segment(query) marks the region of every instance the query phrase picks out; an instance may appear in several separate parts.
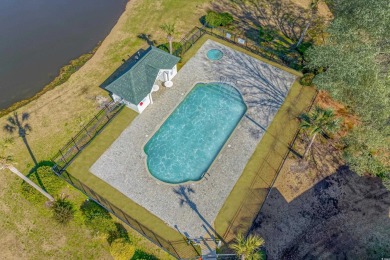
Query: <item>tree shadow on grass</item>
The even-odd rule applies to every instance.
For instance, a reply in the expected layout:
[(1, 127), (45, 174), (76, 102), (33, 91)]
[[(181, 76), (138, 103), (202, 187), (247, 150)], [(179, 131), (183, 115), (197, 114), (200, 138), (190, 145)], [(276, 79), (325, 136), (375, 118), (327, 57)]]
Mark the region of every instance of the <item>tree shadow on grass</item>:
[(131, 240), (126, 229), (122, 224), (115, 222), (114, 224), (116, 228), (116, 229), (109, 232), (109, 236), (107, 237), (107, 241), (110, 245), (114, 240), (119, 239), (124, 239), (124, 241), (129, 242), (131, 242)]
[(273, 259), (316, 259), (321, 258), (360, 259), (379, 259), (390, 255), (390, 220), (389, 216), (390, 198), (390, 193), (384, 186), (379, 178), (364, 176), (359, 176), (346, 166), (342, 165), (329, 176), (323, 179), (304, 192), (291, 199), (286, 200), (284, 193), (288, 194), (290, 190), (273, 188), (259, 215), (252, 225), (252, 233), (261, 236), (265, 239), (268, 256)]
[(157, 41), (152, 39), (152, 35), (150, 34), (142, 33), (136, 36), (139, 37), (137, 38), (144, 40), (147, 44), (152, 46), (156, 45)]
[(28, 142), (27, 139), (28, 132), (32, 132), (32, 127), (27, 122), (31, 115), (27, 112), (22, 113), (22, 115), (20, 118), (17, 112), (13, 112), (13, 116), (9, 116), (7, 119), (7, 123), (3, 126), (4, 131), (10, 134), (12, 134), (15, 132), (19, 133), (18, 134), (20, 138), (21, 137), (35, 165), (37, 165), (38, 164), (36, 159)]
[[(31, 176), (35, 176), (36, 180), (37, 180), (38, 184), (44, 191), (48, 192), (40, 175), (38, 172), (38, 170), (39, 168), (47, 166), (47, 167), (51, 167), (54, 165), (53, 162), (49, 161), (41, 161), (35, 165), (34, 166), (29, 172), (26, 177), (31, 178)], [(42, 173), (41, 174), (42, 176)]]
[(151, 254), (145, 252), (139, 249), (136, 249), (136, 250), (132, 258), (130, 259), (133, 260), (137, 260), (141, 259), (148, 260), (157, 260), (159, 259), (155, 256)]

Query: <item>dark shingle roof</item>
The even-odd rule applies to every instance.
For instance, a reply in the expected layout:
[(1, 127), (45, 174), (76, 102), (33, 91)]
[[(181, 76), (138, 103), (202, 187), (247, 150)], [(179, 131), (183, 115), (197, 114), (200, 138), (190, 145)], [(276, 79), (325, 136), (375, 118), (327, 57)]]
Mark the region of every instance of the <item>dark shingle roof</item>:
[(145, 98), (150, 93), (157, 76), (160, 69), (172, 69), (179, 61), (181, 59), (155, 47), (150, 46), (139, 60), (131, 68), (109, 84), (104, 88), (107, 90), (134, 104), (137, 104)]

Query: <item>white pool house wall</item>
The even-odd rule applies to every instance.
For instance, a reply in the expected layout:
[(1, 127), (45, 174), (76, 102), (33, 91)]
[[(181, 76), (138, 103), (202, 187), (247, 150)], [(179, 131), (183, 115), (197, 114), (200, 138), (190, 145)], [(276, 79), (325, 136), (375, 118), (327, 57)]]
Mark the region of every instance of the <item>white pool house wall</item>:
[(138, 113), (142, 113), (143, 110), (150, 104), (151, 104), (151, 99), (150, 95), (152, 94), (149, 94), (138, 104), (137, 105), (123, 99), (115, 94), (112, 94), (112, 97), (115, 102), (119, 102), (125, 105)]
[(157, 76), (156, 80), (159, 80), (163, 82), (170, 81), (174, 78), (173, 77), (177, 74), (177, 65), (175, 65), (172, 69), (168, 70), (160, 70)]

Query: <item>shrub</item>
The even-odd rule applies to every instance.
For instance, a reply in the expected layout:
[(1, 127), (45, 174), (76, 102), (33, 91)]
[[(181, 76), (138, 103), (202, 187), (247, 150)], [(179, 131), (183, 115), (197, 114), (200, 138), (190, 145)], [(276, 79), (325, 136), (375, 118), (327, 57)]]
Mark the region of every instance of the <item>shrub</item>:
[(303, 42), (303, 43), (299, 45), (297, 49), (300, 54), (301, 52), (302, 56), (306, 51), (307, 50), (314, 45), (310, 42)]
[(137, 249), (134, 254), (134, 256), (130, 259), (133, 260), (140, 260), (138, 259), (147, 260), (157, 260), (159, 259), (155, 256), (151, 254), (145, 252), (139, 249)]
[(311, 86), (312, 84), (313, 78), (314, 80), (315, 74), (313, 73), (306, 73), (308, 74), (304, 74), (304, 75), (300, 80), (300, 84), (304, 86)]
[(259, 27), (259, 34), (260, 40), (263, 40), (269, 42), (274, 40), (275, 36), (276, 33), (271, 29), (269, 28), (265, 28)]
[(67, 196), (62, 196), (56, 200), (55, 201), (52, 207), (53, 212), (53, 216), (56, 221), (62, 224), (66, 224), (71, 220), (73, 219), (74, 211), (73, 204), (69, 201), (67, 200)]
[(96, 232), (100, 232), (108, 234), (111, 232), (115, 232), (117, 229), (113, 220), (111, 216), (108, 211), (95, 202), (91, 200), (86, 200), (82, 205), (80, 208), (84, 217), (84, 223), (94, 231)]
[(232, 24), (234, 20), (232, 15), (230, 13), (224, 12), (226, 13), (221, 13), (220, 16), (221, 20), (221, 24), (219, 25), (223, 26), (226, 26)]
[[(165, 44), (161, 44), (156, 47), (158, 48), (165, 51), (169, 53), (169, 43), (163, 43)], [(182, 47), (182, 44), (179, 42), (172, 42), (172, 44), (173, 52), (178, 49)]]
[(205, 21), (208, 26), (213, 27), (225, 26), (230, 25), (233, 21), (234, 20), (232, 15), (231, 14), (226, 12), (224, 13), (218, 13), (214, 11), (209, 11), (205, 17)]
[(111, 254), (115, 260), (128, 260), (132, 258), (135, 252), (135, 247), (129, 243), (124, 239), (115, 239), (111, 244), (110, 250)]
[(114, 223), (116, 230), (112, 231), (110, 231), (108, 236), (107, 239), (108, 243), (111, 244), (114, 240), (119, 239), (123, 239), (128, 242), (129, 242), (133, 241), (131, 240), (125, 227), (121, 224), (116, 222), (117, 223)]

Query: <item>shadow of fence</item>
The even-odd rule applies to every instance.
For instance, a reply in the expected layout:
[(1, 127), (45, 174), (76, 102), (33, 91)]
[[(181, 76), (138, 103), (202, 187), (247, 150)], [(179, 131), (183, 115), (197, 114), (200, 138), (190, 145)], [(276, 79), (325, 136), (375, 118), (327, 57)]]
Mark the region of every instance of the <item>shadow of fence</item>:
[[(300, 130), (296, 125), (295, 129), (282, 140), (278, 139), (278, 133), (272, 135), (272, 141), (263, 145), (262, 148), (268, 152), (261, 156), (249, 167), (253, 167), (249, 174), (252, 174), (246, 183), (244, 189), (245, 195), (243, 195), (238, 208), (234, 212), (228, 222), (227, 226), (221, 234), (221, 238), (227, 243), (223, 245), (222, 252), (231, 252), (227, 245), (235, 238), (238, 233), (249, 234), (253, 225), (253, 221), (256, 219), (262, 208), (277, 178), (281, 171), (288, 156), (293, 150), (292, 148), (299, 134)], [(313, 105), (317, 96), (317, 92), (316, 90), (308, 104), (307, 107), (302, 110), (309, 111)], [(305, 90), (301, 90), (290, 106), (295, 106), (298, 102), (302, 101), (301, 92)], [(282, 131), (293, 130), (291, 129), (284, 129), (283, 125), (278, 131)], [(303, 111), (296, 111), (293, 113), (299, 113)], [(272, 134), (267, 132), (266, 134)]]
[(194, 27), (187, 35), (183, 37), (178, 48), (173, 52), (173, 55), (180, 57), (186, 53), (203, 35), (207, 34), (235, 45), (246, 50), (251, 52), (257, 55), (280, 64), (291, 68), (297, 70), (302, 69), (300, 62), (296, 58), (290, 57), (285, 53), (279, 52), (271, 48), (259, 45), (259, 44), (245, 36), (235, 34), (227, 30), (220, 28), (209, 28), (204, 26), (202, 27)]
[(52, 169), (56, 175), (60, 177), (110, 212), (146, 238), (175, 257), (180, 259), (185, 258), (192, 258), (200, 255), (200, 249), (192, 244), (183, 237), (183, 239), (175, 241), (169, 241), (160, 236), (145, 226), (141, 224), (135, 219), (121, 209), (79, 180), (65, 170), (77, 156), (102, 130), (122, 109), (124, 106), (121, 104), (112, 102), (108, 104), (101, 110), (83, 127), (79, 133), (72, 137), (70, 141), (65, 144), (51, 160), (54, 165)]
[(112, 102), (105, 105), (88, 123), (57, 152), (51, 159), (54, 164), (53, 168), (55, 172), (62, 173), (72, 161), (91, 141), (123, 107), (123, 104)]

